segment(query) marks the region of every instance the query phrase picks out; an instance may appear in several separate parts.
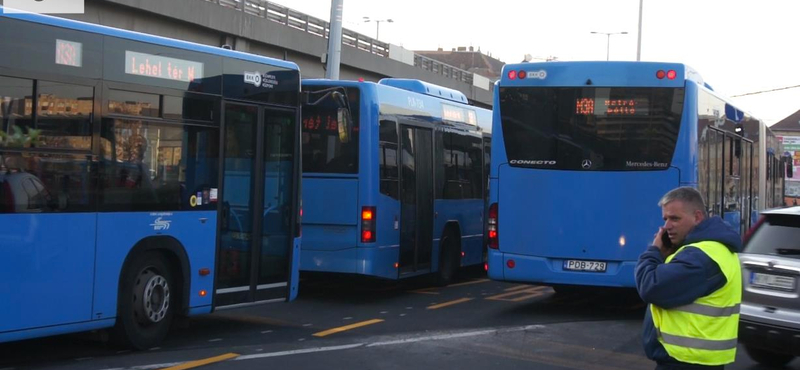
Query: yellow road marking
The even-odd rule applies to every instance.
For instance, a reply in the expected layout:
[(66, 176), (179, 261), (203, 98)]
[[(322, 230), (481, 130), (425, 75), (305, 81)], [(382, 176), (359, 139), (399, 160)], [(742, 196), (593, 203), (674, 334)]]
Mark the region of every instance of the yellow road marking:
[(524, 289), (531, 288), (531, 286), (522, 284), (523, 285), (519, 285), (509, 288), (503, 290), (508, 292), (512, 291), (515, 291)]
[(241, 355), (234, 353), (228, 353), (222, 355), (201, 360), (187, 362), (183, 364), (167, 368), (161, 369), (162, 370), (183, 370), (203, 366), (214, 363), (219, 362), (238, 357)]
[(414, 293), (421, 294), (425, 294), (436, 295), (440, 294), (439, 292), (435, 291), (437, 289), (432, 287), (430, 288), (426, 288), (409, 291), (409, 292)]
[(548, 288), (543, 286), (539, 286), (535, 287), (530, 287), (527, 289), (518, 289), (508, 292), (488, 297), (484, 299), (491, 300), (504, 301), (517, 302), (526, 300), (534, 298), (543, 295)]
[(385, 320), (379, 319), (373, 319), (340, 327), (334, 328), (313, 334), (313, 336), (318, 337), (322, 337), (341, 332), (382, 322)]
[(429, 306), (426, 308), (429, 310), (437, 309), (445, 307), (462, 303), (472, 300), (474, 298), (463, 298), (461, 299), (460, 299), (443, 303)]
[(491, 280), (489, 279), (477, 279), (479, 280), (474, 280), (461, 283), (453, 284), (448, 285), (448, 287), (455, 287), (468, 285), (481, 283), (488, 282)]

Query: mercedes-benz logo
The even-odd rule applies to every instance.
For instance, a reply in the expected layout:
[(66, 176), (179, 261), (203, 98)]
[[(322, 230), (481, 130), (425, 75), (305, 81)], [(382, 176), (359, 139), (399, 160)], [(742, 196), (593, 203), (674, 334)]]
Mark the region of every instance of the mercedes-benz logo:
[(586, 159), (582, 161), (581, 165), (583, 169), (587, 169), (591, 168), (592, 164), (592, 161), (587, 159)]

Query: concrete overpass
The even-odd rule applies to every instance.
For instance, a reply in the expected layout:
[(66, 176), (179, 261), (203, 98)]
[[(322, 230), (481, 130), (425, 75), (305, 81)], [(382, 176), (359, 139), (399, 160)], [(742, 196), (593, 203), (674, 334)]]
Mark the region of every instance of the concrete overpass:
[[(215, 46), (227, 45), (236, 50), (292, 61), (299, 64), (303, 78), (323, 78), (325, 73), (321, 57), (327, 50), (328, 22), (267, 1), (251, 0), (85, 0), (85, 14), (63, 15), (72, 19)], [(340, 75), (341, 79), (363, 79), (373, 82), (386, 77), (415, 78), (461, 91), (476, 105), (491, 107), (493, 84), (488, 78), (424, 57), (398, 46), (385, 43), (346, 29), (344, 31)]]

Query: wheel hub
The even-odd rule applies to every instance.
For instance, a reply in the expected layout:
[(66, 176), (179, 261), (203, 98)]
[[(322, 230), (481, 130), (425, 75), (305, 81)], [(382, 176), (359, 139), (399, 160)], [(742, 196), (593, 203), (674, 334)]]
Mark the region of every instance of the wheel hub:
[(154, 324), (163, 320), (166, 316), (168, 312), (170, 303), (170, 289), (167, 280), (162, 276), (150, 270), (148, 270), (140, 276), (138, 289), (134, 291), (142, 291), (141, 300), (135, 305), (137, 319), (143, 324)]

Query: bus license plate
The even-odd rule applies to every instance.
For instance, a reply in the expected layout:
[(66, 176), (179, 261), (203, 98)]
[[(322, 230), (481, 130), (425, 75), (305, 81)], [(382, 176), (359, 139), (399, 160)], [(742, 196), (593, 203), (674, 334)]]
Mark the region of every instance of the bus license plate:
[(762, 288), (786, 291), (794, 291), (796, 284), (796, 278), (788, 276), (777, 275), (753, 272), (750, 281), (751, 285)]
[(595, 261), (569, 260), (565, 260), (563, 263), (563, 267), (565, 270), (578, 271), (601, 272), (605, 272), (607, 268), (607, 262)]

